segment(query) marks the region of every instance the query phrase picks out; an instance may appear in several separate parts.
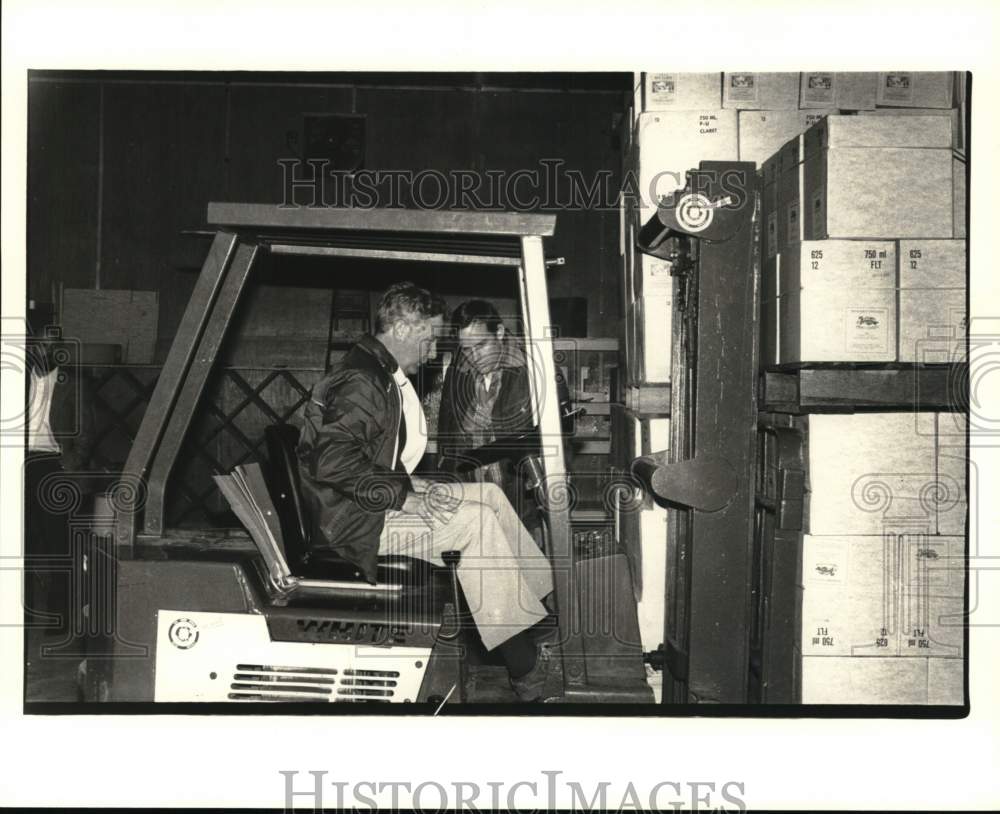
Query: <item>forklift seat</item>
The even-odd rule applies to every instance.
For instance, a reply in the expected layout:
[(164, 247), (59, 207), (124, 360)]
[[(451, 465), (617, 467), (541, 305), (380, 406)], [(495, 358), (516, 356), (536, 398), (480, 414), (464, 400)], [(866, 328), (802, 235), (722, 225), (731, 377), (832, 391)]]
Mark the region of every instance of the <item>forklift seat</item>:
[[(330, 550), (310, 550), (310, 527), (301, 491), (301, 484), (296, 449), (299, 437), (299, 429), (287, 423), (268, 426), (264, 430), (269, 462), (268, 472), (269, 490), (278, 513), (289, 569), (293, 575), (310, 579), (343, 582), (366, 582), (365, 577), (359, 568)], [(410, 586), (423, 584), (431, 579), (435, 570), (446, 570), (425, 561), (400, 555), (382, 555), (378, 557), (376, 584), (405, 581)]]

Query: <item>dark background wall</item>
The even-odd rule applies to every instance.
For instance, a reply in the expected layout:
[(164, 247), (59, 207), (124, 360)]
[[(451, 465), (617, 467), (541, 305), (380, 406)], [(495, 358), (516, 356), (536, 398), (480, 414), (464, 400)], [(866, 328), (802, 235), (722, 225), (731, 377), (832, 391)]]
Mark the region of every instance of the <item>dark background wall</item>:
[[(540, 168), (541, 159), (561, 159), (588, 180), (601, 170), (610, 171), (612, 191), (619, 185), (620, 149), (615, 137), (630, 79), (626, 74), (277, 75), (227, 74), (169, 75), (34, 73), (29, 80), (28, 233), (28, 297), (51, 302), (56, 287), (158, 290), (160, 350), (174, 334), (208, 244), (180, 232), (205, 227), (206, 204), (212, 200), (280, 202), (283, 191), (279, 159), (296, 156), (305, 113), (357, 113), (366, 115), (365, 169), (506, 171)], [(617, 279), (618, 216), (615, 210), (559, 211), (556, 236), (547, 242), (548, 255), (565, 257), (566, 264), (549, 271), (550, 298), (586, 296), (589, 336), (617, 336), (620, 315)], [(264, 321), (281, 318), (282, 325), (264, 326), (264, 333), (294, 331), (297, 324), (323, 331), (315, 297), (287, 295), (278, 300), (258, 293), (250, 308)], [(450, 287), (455, 296), (486, 291), (471, 273)], [(503, 283), (491, 294), (505, 296)]]

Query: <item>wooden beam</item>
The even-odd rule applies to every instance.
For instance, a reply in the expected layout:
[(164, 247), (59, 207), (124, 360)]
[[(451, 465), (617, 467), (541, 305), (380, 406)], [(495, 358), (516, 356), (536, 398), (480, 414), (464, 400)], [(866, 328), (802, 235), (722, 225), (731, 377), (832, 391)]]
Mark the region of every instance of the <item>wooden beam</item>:
[(212, 202), (208, 204), (207, 221), (211, 225), (243, 228), (332, 229), (366, 232), (370, 231), (492, 235), (517, 237), (552, 236), (555, 230), (556, 216), (525, 213), (432, 211), (395, 209), (372, 209), (284, 206), (272, 204), (230, 203)]

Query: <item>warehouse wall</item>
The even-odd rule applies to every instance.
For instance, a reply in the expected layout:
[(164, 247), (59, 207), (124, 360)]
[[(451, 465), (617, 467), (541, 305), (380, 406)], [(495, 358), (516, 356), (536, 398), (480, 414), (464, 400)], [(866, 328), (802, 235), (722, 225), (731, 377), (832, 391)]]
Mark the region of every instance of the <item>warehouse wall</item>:
[[(28, 243), (29, 297), (52, 301), (54, 286), (158, 290), (160, 353), (176, 330), (206, 244), (179, 232), (204, 227), (206, 202), (213, 200), (280, 202), (282, 192), (281, 158), (294, 157), (303, 113), (362, 113), (367, 115), (366, 169), (508, 171), (537, 168), (540, 158), (559, 158), (588, 178), (603, 169), (612, 171), (611, 189), (618, 188), (619, 149), (613, 139), (615, 117), (623, 108), (623, 92), (607, 79), (595, 84), (564, 78), (550, 82), (511, 75), (510, 88), (472, 74), (446, 89), (439, 79), (424, 86), (383, 85), (371, 79), (353, 83), (301, 84), (212, 75), (193, 80), (40, 74), (29, 80), (29, 167)], [(551, 298), (588, 293), (588, 333), (593, 336), (616, 336), (620, 312), (615, 264), (618, 238), (617, 212), (567, 211), (559, 215), (556, 237), (548, 242), (548, 253), (566, 257), (566, 265), (549, 272)], [(290, 313), (287, 325), (299, 324)]]

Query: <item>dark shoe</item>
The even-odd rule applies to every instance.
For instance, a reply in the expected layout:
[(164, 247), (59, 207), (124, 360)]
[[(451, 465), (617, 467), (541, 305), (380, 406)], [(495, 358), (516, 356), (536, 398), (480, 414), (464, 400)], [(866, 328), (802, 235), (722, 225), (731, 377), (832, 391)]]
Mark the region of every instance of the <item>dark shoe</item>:
[(519, 700), (527, 703), (540, 701), (547, 681), (551, 665), (551, 654), (549, 642), (541, 642), (536, 645), (537, 656), (535, 665), (527, 674), (517, 679), (511, 679), (511, 685)]

